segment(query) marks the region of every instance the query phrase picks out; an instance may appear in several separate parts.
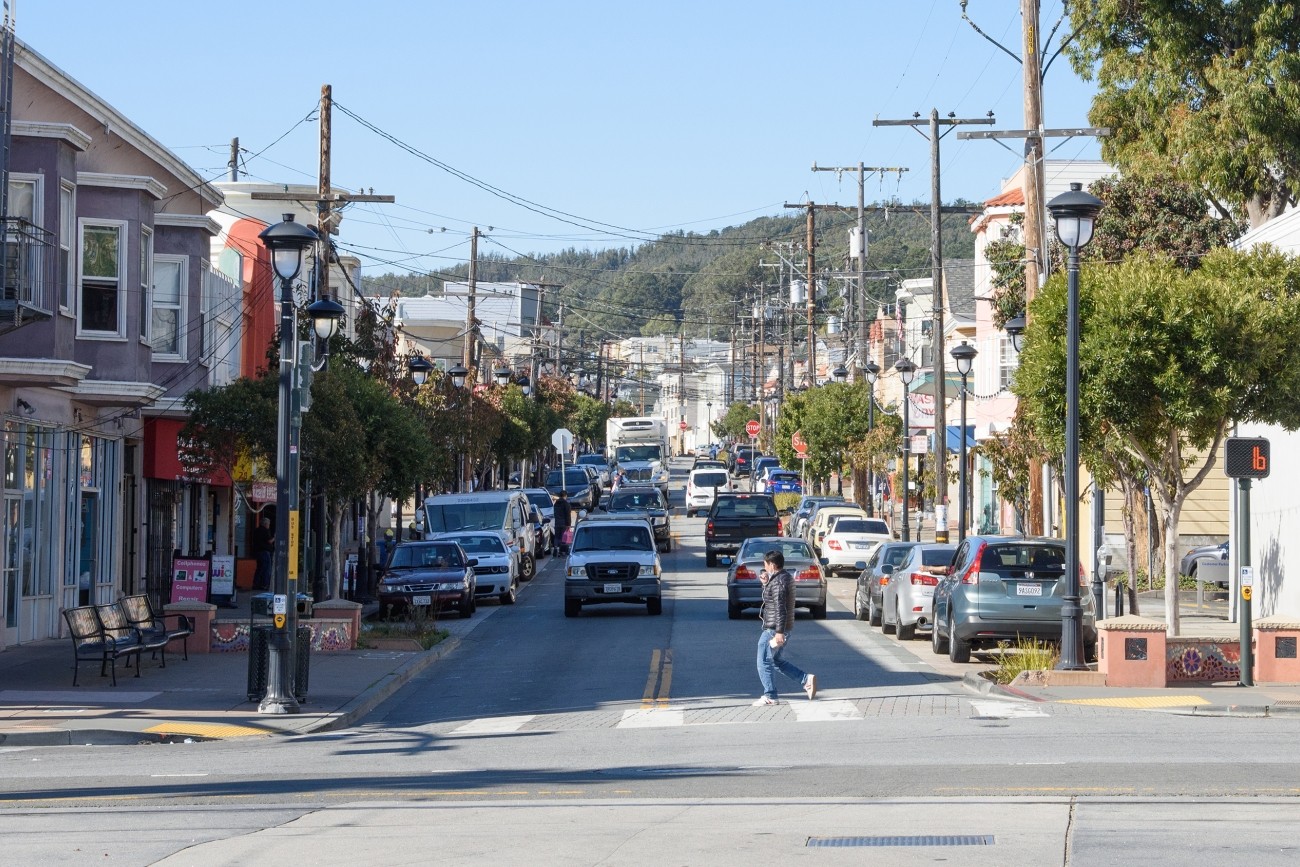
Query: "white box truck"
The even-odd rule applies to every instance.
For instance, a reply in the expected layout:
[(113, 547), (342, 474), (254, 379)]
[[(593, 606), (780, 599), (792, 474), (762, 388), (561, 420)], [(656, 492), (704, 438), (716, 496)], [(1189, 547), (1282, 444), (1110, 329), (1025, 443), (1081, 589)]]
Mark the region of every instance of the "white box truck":
[(670, 454), (668, 428), (664, 419), (649, 417), (615, 417), (607, 420), (606, 443), (606, 454), (612, 466), (623, 472), (625, 482), (636, 484), (654, 484), (667, 496), (669, 475), (668, 458)]

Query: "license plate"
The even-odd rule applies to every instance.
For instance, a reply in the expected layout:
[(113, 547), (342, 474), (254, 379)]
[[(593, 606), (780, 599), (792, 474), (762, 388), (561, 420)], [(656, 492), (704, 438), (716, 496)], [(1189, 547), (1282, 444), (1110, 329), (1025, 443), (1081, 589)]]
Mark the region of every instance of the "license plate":
[(608, 583), (603, 586), (604, 593), (613, 593), (615, 594), (624, 592), (621, 584), (610, 584)]
[(922, 586), (918, 588), (920, 598), (921, 597), (933, 597), (935, 588), (930, 586)]
[(1018, 596), (1042, 596), (1042, 586), (1036, 583), (1018, 583), (1016, 586), (1016, 592)]
[(418, 595), (412, 597), (412, 604), (418, 606), (430, 606), (432, 601), (431, 596), (427, 595)]
[(851, 547), (855, 549), (865, 549), (869, 547), (870, 543), (862, 542), (852, 542)]

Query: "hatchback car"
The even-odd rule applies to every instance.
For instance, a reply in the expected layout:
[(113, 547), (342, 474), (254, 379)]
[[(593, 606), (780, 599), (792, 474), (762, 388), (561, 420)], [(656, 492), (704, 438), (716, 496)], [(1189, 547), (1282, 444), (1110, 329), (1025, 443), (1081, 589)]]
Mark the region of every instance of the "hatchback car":
[(786, 535), (802, 537), (806, 534), (807, 523), (812, 513), (819, 504), (829, 502), (845, 503), (844, 497), (832, 496), (804, 495), (787, 522), (786, 529)]
[(758, 486), (765, 478), (769, 470), (780, 469), (780, 459), (774, 456), (759, 456), (754, 460), (749, 471), (754, 492), (760, 492), (761, 490)]
[[(1199, 565), (1203, 562), (1215, 563), (1226, 562), (1229, 557), (1229, 542), (1225, 541), (1220, 543), (1196, 547), (1189, 550), (1180, 561), (1180, 575), (1196, 577)], [(1224, 581), (1219, 581), (1220, 586), (1227, 586)]]
[(728, 614), (729, 619), (739, 619), (745, 609), (760, 608), (762, 603), (762, 584), (759, 575), (763, 570), (764, 558), (768, 551), (777, 550), (783, 554), (785, 562), (784, 568), (794, 576), (796, 608), (807, 608), (815, 619), (825, 619), (827, 611), (827, 580), (809, 546), (804, 540), (777, 536), (749, 538), (742, 544), (730, 567), (727, 580)]
[(882, 631), (887, 634), (896, 633), (898, 640), (912, 640), (918, 629), (928, 630), (933, 626), (932, 605), (935, 588), (951, 566), (956, 546), (949, 544), (925, 543), (914, 546), (900, 565), (892, 571), (882, 595)]
[[(946, 652), (953, 662), (968, 662), (973, 649), (996, 646), (1000, 641), (1014, 641), (1022, 637), (1060, 641), (1062, 628), (1061, 608), (1066, 591), (1064, 542), (1058, 539), (1034, 537), (969, 536), (960, 544), (950, 570), (934, 590), (932, 649), (937, 655)], [(1092, 593), (1080, 593), (1081, 627), (1087, 661), (1096, 659), (1096, 632)]]
[(477, 561), (474, 568), (476, 582), (475, 593), (476, 598), (496, 597), (502, 604), (515, 604), (519, 580), (514, 558), (498, 535), (485, 533), (453, 533), (440, 535), (435, 539), (455, 542), (470, 557)]
[(775, 494), (780, 493), (788, 493), (801, 494), (803, 489), (802, 481), (797, 471), (779, 469), (769, 470), (766, 476), (761, 481), (761, 488), (763, 492)]
[(611, 515), (634, 513), (647, 517), (652, 527), (656, 544), (662, 552), (671, 552), (671, 525), (667, 500), (657, 487), (649, 485), (626, 485), (612, 492), (601, 509)]
[(865, 563), (858, 577), (854, 603), (855, 618), (861, 621), (869, 621), (871, 626), (880, 626), (882, 622), (883, 588), (887, 584), (892, 571), (900, 565), (917, 542), (894, 542), (890, 541), (878, 546)]
[(822, 563), (831, 575), (856, 574), (862, 570), (856, 564), (870, 557), (878, 545), (891, 540), (889, 528), (885, 520), (847, 515), (833, 521), (828, 532), (823, 538), (821, 547)]
[(692, 470), (687, 480), (686, 493), (686, 516), (691, 517), (710, 508), (718, 492), (730, 493), (734, 491), (734, 487), (724, 465), (716, 468), (704, 467)]
[(472, 616), (476, 609), (475, 592), (476, 588), (475, 559), (468, 557), (456, 542), (435, 540), (403, 543), (392, 548), (379, 587), (380, 610), (424, 609), (437, 612), (455, 608), (463, 619)]
[(568, 465), (564, 470), (554, 469), (549, 472), (544, 484), (545, 489), (554, 497), (558, 497), (561, 490), (567, 491), (567, 498), (572, 509), (593, 510), (598, 503), (597, 490), (585, 468)]
[(810, 543), (815, 551), (821, 552), (823, 539), (830, 527), (832, 518), (838, 519), (845, 516), (849, 516), (865, 520), (867, 516), (864, 510), (852, 503), (842, 503), (838, 504), (823, 504), (814, 512), (810, 521), (806, 538)]

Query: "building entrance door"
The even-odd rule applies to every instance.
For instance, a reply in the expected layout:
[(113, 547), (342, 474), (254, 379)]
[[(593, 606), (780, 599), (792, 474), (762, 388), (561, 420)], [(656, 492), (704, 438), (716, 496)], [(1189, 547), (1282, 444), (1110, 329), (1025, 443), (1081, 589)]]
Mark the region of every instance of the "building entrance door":
[(22, 501), (19, 495), (6, 495), (3, 502), (4, 516), (4, 541), (2, 579), (0, 583), (0, 598), (3, 602), (3, 645), (10, 646), (19, 643), (21, 635), (19, 626), (22, 597), (21, 568)]

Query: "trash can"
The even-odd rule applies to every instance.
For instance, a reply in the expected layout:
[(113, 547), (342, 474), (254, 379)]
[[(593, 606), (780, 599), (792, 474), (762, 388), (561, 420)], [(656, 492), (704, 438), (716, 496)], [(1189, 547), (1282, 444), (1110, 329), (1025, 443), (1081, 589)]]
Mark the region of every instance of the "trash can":
[[(268, 688), (270, 655), (269, 650), (270, 640), (275, 631), (273, 626), (268, 624), (251, 626), (249, 645), (247, 683), (247, 700), (260, 702), (265, 696)], [(299, 626), (296, 637), (296, 667), (289, 672), (294, 682), (290, 685), (296, 701), (304, 701), (308, 694), (311, 642), (311, 628)]]

